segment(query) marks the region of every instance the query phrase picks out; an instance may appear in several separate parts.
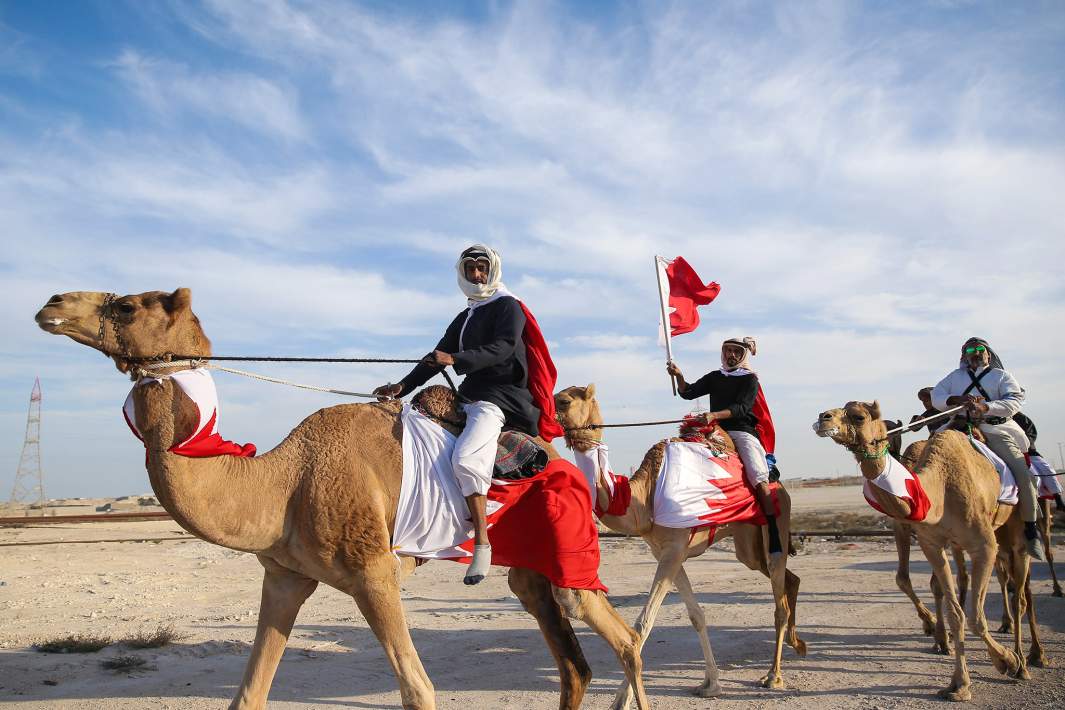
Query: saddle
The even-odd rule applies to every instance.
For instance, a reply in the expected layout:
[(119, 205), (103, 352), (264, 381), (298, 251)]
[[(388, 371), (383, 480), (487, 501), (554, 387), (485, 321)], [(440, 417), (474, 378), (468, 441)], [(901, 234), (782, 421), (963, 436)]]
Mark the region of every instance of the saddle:
[[(493, 479), (510, 480), (520, 480), (534, 476), (543, 471), (549, 461), (549, 454), (530, 436), (520, 431), (504, 429), (499, 436), (497, 452), (493, 472)], [(456, 391), (442, 385), (432, 385), (417, 392), (412, 401), (412, 406), (419, 412), (436, 421), (444, 428), (457, 436), (465, 427), (466, 416)]]

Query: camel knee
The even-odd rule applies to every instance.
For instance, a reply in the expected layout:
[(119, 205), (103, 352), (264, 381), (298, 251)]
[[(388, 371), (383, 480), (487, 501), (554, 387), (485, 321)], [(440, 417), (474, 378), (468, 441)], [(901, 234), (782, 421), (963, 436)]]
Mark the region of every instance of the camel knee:
[[(552, 586), (552, 596), (561, 608), (563, 615), (569, 619), (582, 620), (585, 615), (580, 590), (556, 587)], [(586, 592), (593, 594), (596, 592)]]

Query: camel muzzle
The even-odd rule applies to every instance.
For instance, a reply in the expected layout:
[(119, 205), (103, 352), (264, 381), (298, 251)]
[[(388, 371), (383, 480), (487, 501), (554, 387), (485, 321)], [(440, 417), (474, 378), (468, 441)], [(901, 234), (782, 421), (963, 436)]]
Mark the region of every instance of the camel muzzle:
[(839, 427), (832, 425), (832, 414), (825, 412), (820, 415), (818, 420), (812, 426), (813, 431), (819, 436), (824, 438), (829, 437), (833, 437), (839, 434)]

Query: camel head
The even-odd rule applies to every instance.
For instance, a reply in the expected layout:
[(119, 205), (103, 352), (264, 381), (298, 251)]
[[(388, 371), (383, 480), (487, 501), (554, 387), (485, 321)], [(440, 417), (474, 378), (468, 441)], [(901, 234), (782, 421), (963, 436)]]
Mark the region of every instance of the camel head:
[(602, 429), (592, 428), (569, 432), (569, 429), (603, 423), (598, 402), (595, 397), (595, 387), (593, 383), (585, 387), (573, 386), (563, 389), (554, 395), (557, 419), (567, 431), (566, 436), (566, 443), (571, 449), (575, 446), (591, 447), (602, 440)]
[(210, 343), (191, 308), (191, 290), (180, 288), (171, 293), (158, 291), (122, 296), (99, 292), (72, 292), (53, 296), (36, 315), (35, 319), (40, 328), (52, 334), (63, 335), (99, 351), (112, 358), (120, 372), (129, 372), (136, 361), (158, 359), (168, 355), (210, 356)]
[(842, 407), (822, 412), (813, 427), (818, 436), (830, 438), (853, 452), (874, 450), (881, 447), (886, 440), (887, 426), (882, 419), (879, 403), (875, 401), (871, 403), (852, 401)]

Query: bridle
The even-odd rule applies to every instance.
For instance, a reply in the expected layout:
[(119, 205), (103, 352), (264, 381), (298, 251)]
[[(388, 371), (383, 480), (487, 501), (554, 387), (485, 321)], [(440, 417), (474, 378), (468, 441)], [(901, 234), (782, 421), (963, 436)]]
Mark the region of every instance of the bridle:
[[(99, 350), (106, 356), (114, 358), (120, 358), (130, 364), (130, 375), (132, 380), (138, 380), (149, 375), (159, 377), (134, 363), (165, 362), (171, 360), (174, 355), (167, 353), (151, 357), (133, 357), (130, 352), (129, 345), (119, 324), (114, 305), (118, 295), (114, 293), (106, 293), (100, 309), (99, 326), (97, 336)], [(119, 352), (110, 352), (106, 347), (105, 337), (108, 323), (110, 323), (113, 336)]]

